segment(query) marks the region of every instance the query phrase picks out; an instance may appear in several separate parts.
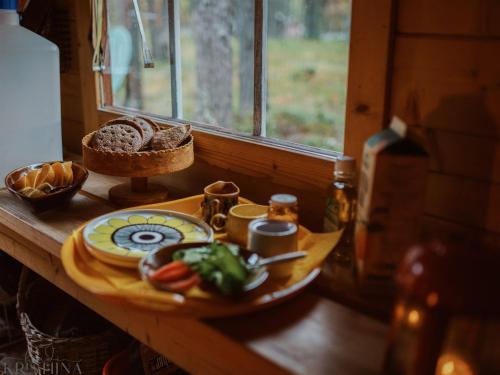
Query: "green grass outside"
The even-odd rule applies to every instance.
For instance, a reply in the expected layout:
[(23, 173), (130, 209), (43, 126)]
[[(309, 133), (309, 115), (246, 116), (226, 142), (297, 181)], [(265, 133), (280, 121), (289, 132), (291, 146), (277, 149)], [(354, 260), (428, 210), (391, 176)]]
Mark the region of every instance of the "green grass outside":
[[(332, 41), (297, 39), (269, 39), (268, 44), (268, 136), (332, 150), (342, 151), (345, 110), (348, 41)], [(168, 62), (155, 60), (156, 68), (143, 70), (143, 83), (144, 111), (170, 116), (171, 112), (170, 87), (170, 70)], [(196, 92), (196, 66), (195, 47), (192, 39), (187, 33), (182, 36), (181, 44), (182, 54), (182, 80), (184, 119), (195, 120)], [(233, 112), (238, 114), (238, 42), (233, 43)], [(235, 117), (234, 130), (251, 133), (252, 124), (251, 115), (242, 118)], [(123, 87), (118, 94), (117, 98), (123, 97)]]

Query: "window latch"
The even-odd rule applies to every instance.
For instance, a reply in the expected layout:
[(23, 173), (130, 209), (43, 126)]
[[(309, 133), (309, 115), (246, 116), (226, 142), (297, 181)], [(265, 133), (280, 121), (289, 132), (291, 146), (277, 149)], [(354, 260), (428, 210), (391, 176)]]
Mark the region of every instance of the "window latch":
[(102, 72), (105, 70), (104, 57), (104, 51), (102, 47), (102, 43), (103, 15), (103, 7), (104, 5), (102, 0), (93, 0), (92, 3), (92, 41), (93, 47), (92, 68), (94, 72)]
[(136, 16), (138, 24), (142, 42), (142, 50), (143, 54), (144, 66), (146, 68), (154, 68), (154, 64), (152, 54), (150, 50), (147, 45), (144, 29), (142, 21), (139, 7), (138, 2), (137, 0), (133, 0), (133, 3)]

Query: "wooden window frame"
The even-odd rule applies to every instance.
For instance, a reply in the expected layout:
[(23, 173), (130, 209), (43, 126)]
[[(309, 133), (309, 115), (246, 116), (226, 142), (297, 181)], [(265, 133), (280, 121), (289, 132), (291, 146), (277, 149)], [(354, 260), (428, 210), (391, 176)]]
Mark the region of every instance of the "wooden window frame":
[[(265, 119), (265, 108), (262, 104), (265, 99), (265, 85), (257, 81), (254, 93), (254, 105), (260, 109), (254, 119), (254, 135), (237, 134), (223, 128), (195, 122), (148, 114), (161, 124), (178, 124), (189, 123), (194, 125), (196, 157), (205, 162), (243, 173), (252, 174), (251, 170), (267, 176), (273, 176), (281, 183), (285, 181), (291, 182), (293, 187), (315, 191), (324, 188), (330, 179), (334, 161), (340, 153), (324, 151), (290, 142), (263, 137), (263, 127), (259, 127)], [(394, 0), (352, 0), (352, 13), (349, 54), (346, 114), (344, 145), (344, 154), (360, 158), (364, 141), (372, 134), (382, 129), (388, 120), (389, 90), (390, 85), (389, 78), (392, 55), (394, 19)], [(94, 92), (97, 101), (96, 114), (97, 123), (85, 124), (86, 132), (95, 129), (97, 124), (125, 114), (138, 113), (132, 110), (109, 105), (111, 78), (109, 72), (93, 73), (95, 79), (88, 81), (95, 83)], [(267, 0), (256, 0), (256, 16), (265, 17)], [(265, 58), (265, 52), (255, 55), (256, 69), (265, 69), (265, 64), (257, 64)], [(265, 25), (255, 22), (256, 33), (254, 38), (262, 38)], [(170, 56), (178, 61), (180, 50), (174, 43), (174, 52)], [(169, 10), (179, 6), (178, 0), (169, 0)], [(174, 16), (173, 21), (169, 26), (171, 31), (179, 30)], [(178, 64), (172, 64), (175, 76), (179, 77)], [(181, 85), (177, 85), (175, 94), (177, 99)], [(261, 72), (258, 76), (265, 77), (265, 72)], [(177, 100), (177, 116), (180, 114)]]

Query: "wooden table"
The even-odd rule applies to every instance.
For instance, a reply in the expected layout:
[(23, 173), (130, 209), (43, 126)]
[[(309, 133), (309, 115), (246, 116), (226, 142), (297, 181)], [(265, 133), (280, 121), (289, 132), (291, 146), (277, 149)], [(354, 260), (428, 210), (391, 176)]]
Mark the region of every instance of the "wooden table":
[(296, 298), (282, 305), (252, 315), (221, 319), (205, 320), (170, 318), (159, 313), (139, 311), (110, 303), (99, 298), (77, 286), (65, 273), (59, 258), (62, 243), (72, 230), (85, 221), (113, 209), (105, 199), (108, 188), (118, 182), (120, 178), (109, 178), (91, 173), (83, 191), (76, 195), (69, 209), (58, 210), (35, 215), (22, 203), (4, 189), (0, 191), (0, 248), (75, 298), (136, 338), (160, 352), (189, 372), (204, 374), (364, 374), (379, 373), (381, 368), (387, 328), (383, 323), (320, 296), (308, 290)]

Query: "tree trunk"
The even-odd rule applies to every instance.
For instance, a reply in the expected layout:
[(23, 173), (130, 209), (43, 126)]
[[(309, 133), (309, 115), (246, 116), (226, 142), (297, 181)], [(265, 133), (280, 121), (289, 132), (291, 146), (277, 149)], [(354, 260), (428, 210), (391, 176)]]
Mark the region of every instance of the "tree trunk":
[(320, 35), (322, 20), (322, 12), (324, 5), (324, 0), (305, 0), (305, 21), (304, 19), (306, 37), (310, 39), (319, 39)]
[(142, 80), (143, 58), (139, 30), (137, 21), (134, 17), (133, 9), (131, 4), (128, 10), (126, 19), (128, 23), (127, 28), (131, 31), (132, 47), (132, 56), (130, 69), (127, 76), (124, 106), (137, 109), (143, 109)]
[(197, 120), (210, 123), (229, 128), (232, 123), (232, 57), (231, 34), (231, 0), (197, 0), (194, 5), (194, 12), (192, 20), (193, 30), (196, 47), (197, 100), (196, 116)]
[(253, 111), (253, 104), (254, 72), (253, 68), (254, 62), (254, 2), (246, 0), (236, 0), (237, 24), (237, 30), (239, 41), (239, 114), (243, 116)]
[(284, 33), (287, 19), (290, 13), (290, 0), (269, 0), (269, 16), (268, 33), (270, 37), (282, 37)]

